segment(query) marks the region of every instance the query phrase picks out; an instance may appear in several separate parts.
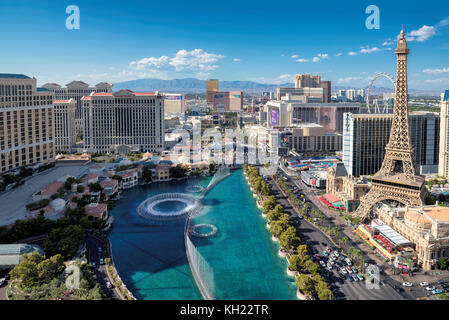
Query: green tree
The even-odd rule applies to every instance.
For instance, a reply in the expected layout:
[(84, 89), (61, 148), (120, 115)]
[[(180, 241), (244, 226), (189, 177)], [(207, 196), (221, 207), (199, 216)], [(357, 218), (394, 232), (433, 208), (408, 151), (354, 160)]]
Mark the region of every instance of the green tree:
[(290, 226), (280, 235), (280, 239), (279, 241), (281, 248), (288, 251), (294, 247), (294, 248), (298, 247), (301, 243), (300, 237), (299, 237), (295, 228), (291, 226)]
[(315, 289), (313, 281), (310, 277), (304, 274), (299, 274), (296, 278), (296, 284), (298, 289), (302, 292), (307, 295), (312, 296), (315, 294)]
[(277, 204), (276, 199), (274, 196), (270, 196), (264, 201), (263, 206), (263, 210), (264, 212), (268, 212), (273, 209), (276, 205)]
[(38, 277), (44, 282), (48, 282), (55, 278), (56, 277), (65, 269), (63, 256), (59, 254), (57, 254), (48, 259), (44, 260), (37, 265), (37, 267)]

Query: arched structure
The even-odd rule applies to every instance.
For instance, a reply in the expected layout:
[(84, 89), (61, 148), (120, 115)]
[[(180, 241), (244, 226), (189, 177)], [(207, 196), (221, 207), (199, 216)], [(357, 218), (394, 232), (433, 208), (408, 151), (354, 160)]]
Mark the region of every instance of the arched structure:
[[(366, 101), (367, 112), (371, 114), (370, 104), (369, 99), (370, 101), (370, 92), (372, 88), (374, 82), (379, 78), (383, 77), (389, 80), (390, 80), (394, 87), (394, 89), (396, 84), (395, 82), (390, 74), (382, 72), (383, 73), (377, 73), (370, 82), (367, 92)], [(374, 107), (374, 113), (381, 113), (378, 105), (376, 104)], [(388, 104), (383, 108), (382, 113), (386, 113), (388, 110)]]

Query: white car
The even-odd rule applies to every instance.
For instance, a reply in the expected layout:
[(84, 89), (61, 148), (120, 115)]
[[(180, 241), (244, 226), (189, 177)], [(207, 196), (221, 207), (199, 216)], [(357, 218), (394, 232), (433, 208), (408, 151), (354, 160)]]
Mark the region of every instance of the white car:
[(429, 286), (429, 283), (427, 282), (421, 282), (420, 285), (421, 287), (425, 287)]
[(401, 284), (405, 287), (412, 287), (413, 284), (409, 282), (405, 282)]
[(104, 261), (101, 257), (99, 260), (100, 265), (103, 265), (104, 263)]
[(1, 286), (5, 283), (6, 279), (4, 278), (0, 278), (0, 286)]
[(435, 287), (433, 286), (430, 286), (426, 287), (427, 292), (428, 291), (432, 291), (435, 290)]
[(326, 265), (324, 261), (322, 260), (320, 260), (320, 265), (323, 267), (327, 266)]
[(337, 257), (338, 257), (341, 255), (337, 252), (339, 251), (334, 251), (334, 255)]
[(342, 274), (346, 274), (349, 272), (344, 268), (342, 268), (340, 269)]

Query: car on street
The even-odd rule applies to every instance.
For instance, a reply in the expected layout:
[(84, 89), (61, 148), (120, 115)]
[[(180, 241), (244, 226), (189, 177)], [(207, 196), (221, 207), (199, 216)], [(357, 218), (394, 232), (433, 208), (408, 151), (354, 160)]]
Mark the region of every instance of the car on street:
[(441, 289), (436, 289), (432, 290), (433, 295), (434, 294), (438, 294), (443, 293), (443, 290)]
[(436, 282), (439, 284), (443, 284), (445, 281), (441, 279), (440, 279)]
[(100, 258), (99, 261), (100, 265), (103, 265), (104, 263), (104, 262), (103, 258)]
[(319, 262), (322, 267), (324, 268), (326, 265), (324, 261), (322, 260), (319, 261)]
[(360, 281), (363, 281), (364, 279), (364, 277), (359, 273), (357, 273), (357, 276)]
[(94, 269), (96, 267), (96, 263), (94, 262), (91, 263), (91, 264)]
[(346, 266), (346, 268), (347, 272), (351, 274), (353, 272), (351, 268), (348, 266)]
[(357, 269), (353, 266), (351, 266), (351, 271), (352, 269), (353, 273), (357, 273)]
[(409, 282), (404, 282), (403, 281), (402, 286), (407, 287), (412, 287), (413, 284)]
[(421, 287), (425, 287), (429, 286), (429, 283), (427, 282), (421, 282), (420, 285)]
[(354, 274), (352, 274), (352, 277), (356, 283), (357, 282), (359, 281), (358, 277)]
[(106, 287), (110, 289), (111, 287), (112, 289), (112, 284), (108, 281), (106, 283)]
[(427, 287), (426, 288), (427, 291), (432, 291), (436, 289), (434, 286), (429, 286)]
[(327, 251), (323, 251), (323, 255), (327, 257), (329, 255)]
[(0, 287), (4, 285), (6, 283), (6, 279), (4, 278), (0, 278)]
[(100, 252), (102, 252), (102, 247), (98, 247), (98, 252), (102, 253)]
[(351, 275), (350, 274), (346, 274), (346, 278), (351, 282), (353, 282), (354, 281)]
[(340, 270), (342, 274), (347, 274), (348, 273), (346, 269), (345, 268), (341, 268)]

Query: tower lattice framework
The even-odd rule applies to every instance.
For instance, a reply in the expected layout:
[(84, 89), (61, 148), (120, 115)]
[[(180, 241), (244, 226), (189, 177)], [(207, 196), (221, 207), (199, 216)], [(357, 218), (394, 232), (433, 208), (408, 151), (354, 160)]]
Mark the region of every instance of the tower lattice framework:
[(395, 95), (393, 119), (390, 134), (389, 141), (385, 149), (386, 153), (380, 169), (372, 178), (372, 185), (370, 190), (361, 200), (361, 202), (354, 215), (362, 218), (362, 220), (368, 218), (371, 210), (375, 203), (384, 200), (395, 200), (406, 205), (418, 206), (423, 204), (426, 191), (424, 184), (424, 177), (416, 173), (416, 166), (413, 155), (414, 149), (411, 143), (408, 116), (408, 94), (407, 71), (407, 56), (409, 52), (403, 29), (401, 31), (395, 53), (397, 56), (397, 72), (395, 88)]

